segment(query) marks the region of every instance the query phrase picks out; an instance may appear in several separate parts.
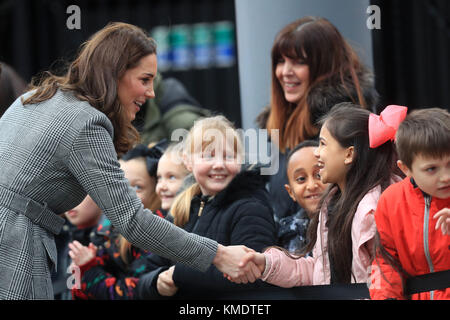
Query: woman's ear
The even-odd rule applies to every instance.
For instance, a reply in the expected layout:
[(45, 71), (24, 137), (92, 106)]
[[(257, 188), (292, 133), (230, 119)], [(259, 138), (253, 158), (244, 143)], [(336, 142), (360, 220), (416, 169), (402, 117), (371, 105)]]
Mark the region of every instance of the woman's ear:
[(348, 165), (352, 163), (354, 158), (355, 153), (354, 146), (351, 146), (346, 149), (346, 156), (345, 154), (344, 164)]

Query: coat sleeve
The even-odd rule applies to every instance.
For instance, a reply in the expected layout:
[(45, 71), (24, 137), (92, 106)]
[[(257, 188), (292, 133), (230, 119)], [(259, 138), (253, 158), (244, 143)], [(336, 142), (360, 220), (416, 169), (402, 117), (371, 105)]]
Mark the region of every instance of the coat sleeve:
[(264, 252), (266, 259), (266, 267), (261, 279), (264, 281), (274, 285), (286, 288), (301, 286), (313, 285), (313, 277), (314, 267), (318, 254), (317, 250), (312, 251), (314, 257), (304, 257), (297, 259), (293, 259), (280, 250), (275, 248), (272, 248)]
[(72, 145), (68, 158), (66, 159), (68, 168), (76, 179), (102, 210), (111, 222), (128, 241), (140, 248), (188, 265), (204, 272), (211, 264), (217, 251), (217, 242), (194, 234), (190, 234), (167, 221), (153, 214), (149, 210), (145, 209), (120, 168), (112, 140), (112, 125), (106, 117), (96, 115), (87, 120)]
[[(230, 243), (222, 243), (225, 245), (244, 245), (257, 251), (262, 251), (263, 249), (276, 243), (276, 234), (275, 225), (273, 219), (273, 211), (268, 207), (257, 202), (248, 202), (241, 205), (239, 205), (230, 222), (231, 227), (229, 237)], [(191, 291), (195, 289), (198, 293), (203, 294), (210, 291), (219, 291), (246, 290), (254, 288), (259, 288), (264, 285), (259, 281), (252, 284), (236, 284), (229, 281), (222, 274), (215, 266), (211, 266), (204, 274), (185, 266), (177, 264), (173, 274), (173, 279), (177, 287)], [(202, 290), (202, 292), (197, 291)]]
[(370, 269), (374, 256), (373, 251), (374, 241), (376, 233), (376, 228), (374, 215), (379, 197), (379, 192), (373, 192), (367, 196), (374, 201), (366, 201), (363, 205), (364, 198), (361, 202), (353, 218), (351, 234), (352, 240), (352, 281), (359, 283), (367, 283), (370, 276)]
[[(371, 283), (369, 289), (371, 299), (377, 300), (392, 299), (403, 299), (403, 292), (402, 279), (400, 275), (393, 267), (390, 263), (383, 258), (378, 249), (374, 260), (372, 264), (371, 275)], [(389, 218), (389, 206), (384, 193), (382, 194), (375, 212), (375, 220), (381, 243), (384, 248), (392, 257), (398, 261), (398, 255), (396, 250)]]

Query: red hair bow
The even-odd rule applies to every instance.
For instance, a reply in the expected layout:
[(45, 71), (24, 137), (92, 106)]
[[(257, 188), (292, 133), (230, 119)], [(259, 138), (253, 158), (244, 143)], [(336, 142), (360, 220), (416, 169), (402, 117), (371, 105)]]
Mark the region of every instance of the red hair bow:
[(394, 140), (396, 132), (400, 124), (406, 116), (407, 112), (407, 107), (395, 105), (389, 105), (381, 112), (379, 116), (375, 114), (371, 113), (369, 117), (369, 127), (368, 125), (369, 136), (370, 148), (375, 148), (383, 144), (389, 140)]

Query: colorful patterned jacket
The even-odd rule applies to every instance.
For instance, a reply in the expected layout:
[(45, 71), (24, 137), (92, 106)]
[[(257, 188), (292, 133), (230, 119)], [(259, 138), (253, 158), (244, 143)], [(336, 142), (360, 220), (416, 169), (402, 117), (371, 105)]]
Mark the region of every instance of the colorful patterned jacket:
[[(124, 262), (120, 254), (120, 238), (117, 229), (113, 228), (109, 220), (104, 215), (100, 221), (94, 236), (92, 237), (91, 242), (98, 248), (96, 257), (89, 262), (80, 267), (81, 277), (80, 289), (72, 288), (72, 294), (74, 299), (124, 300), (130, 300), (135, 298), (133, 292), (140, 275), (147, 272), (151, 271), (151, 267), (147, 262), (147, 256), (152, 253), (133, 246), (128, 250), (127, 257), (128, 264)], [(158, 210), (154, 213), (163, 217), (161, 212)]]

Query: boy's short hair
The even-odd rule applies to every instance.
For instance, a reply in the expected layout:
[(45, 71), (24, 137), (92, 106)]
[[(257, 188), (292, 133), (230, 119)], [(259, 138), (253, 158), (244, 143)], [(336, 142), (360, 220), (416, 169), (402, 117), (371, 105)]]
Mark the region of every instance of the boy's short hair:
[(419, 154), (434, 158), (441, 158), (446, 155), (450, 154), (450, 115), (448, 111), (440, 108), (429, 108), (427, 109), (421, 109), (412, 111), (400, 125), (396, 134), (396, 147), (399, 159), (410, 169), (415, 156)]
[(319, 141), (317, 140), (306, 140), (296, 145), (288, 154), (286, 158), (286, 171), (287, 171), (290, 159), (291, 159), (292, 155), (298, 151), (299, 150), (306, 147), (318, 147), (319, 145)]

